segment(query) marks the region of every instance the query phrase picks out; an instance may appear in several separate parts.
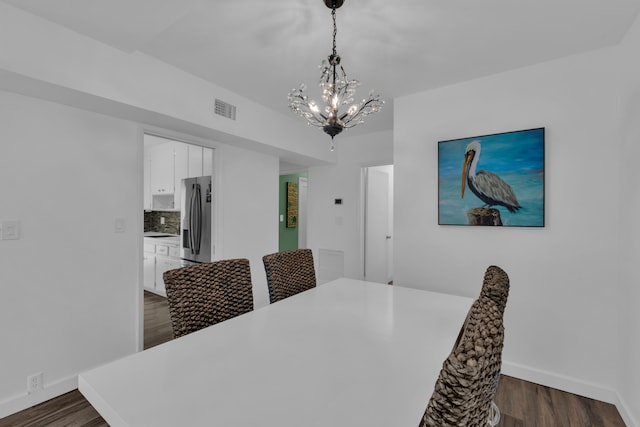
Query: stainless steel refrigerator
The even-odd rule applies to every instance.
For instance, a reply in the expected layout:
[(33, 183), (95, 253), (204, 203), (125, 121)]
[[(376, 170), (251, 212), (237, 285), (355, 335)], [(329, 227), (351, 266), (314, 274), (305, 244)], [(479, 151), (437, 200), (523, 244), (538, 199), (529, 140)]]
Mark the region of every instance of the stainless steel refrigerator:
[(183, 259), (201, 263), (211, 261), (211, 257), (212, 245), (211, 241), (212, 223), (212, 180), (210, 176), (204, 176), (200, 177), (182, 179), (181, 230), (181, 244), (180, 255)]

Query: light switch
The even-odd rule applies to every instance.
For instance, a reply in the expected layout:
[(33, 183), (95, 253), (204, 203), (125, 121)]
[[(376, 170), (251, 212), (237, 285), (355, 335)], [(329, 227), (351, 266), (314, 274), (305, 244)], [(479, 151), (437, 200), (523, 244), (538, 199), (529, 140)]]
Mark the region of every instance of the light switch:
[(279, 217), (279, 221), (282, 222), (284, 222), (284, 215), (281, 214)]
[(15, 240), (20, 239), (20, 221), (16, 220), (4, 220), (0, 222), (0, 236), (1, 240)]
[(116, 218), (114, 222), (114, 232), (117, 233), (124, 233), (126, 228), (125, 223), (125, 219), (123, 218)]

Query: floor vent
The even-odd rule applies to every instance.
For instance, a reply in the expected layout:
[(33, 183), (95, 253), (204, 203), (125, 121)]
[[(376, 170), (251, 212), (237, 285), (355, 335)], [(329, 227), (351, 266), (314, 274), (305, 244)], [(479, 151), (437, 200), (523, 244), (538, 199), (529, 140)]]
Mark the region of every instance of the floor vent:
[(236, 106), (230, 104), (215, 98), (215, 114), (234, 120), (236, 120)]

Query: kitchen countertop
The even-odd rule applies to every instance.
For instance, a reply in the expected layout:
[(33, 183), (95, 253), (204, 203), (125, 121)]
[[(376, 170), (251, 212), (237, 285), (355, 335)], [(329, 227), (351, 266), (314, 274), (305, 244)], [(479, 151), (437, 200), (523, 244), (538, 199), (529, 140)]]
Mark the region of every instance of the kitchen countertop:
[[(144, 232), (144, 238), (147, 238), (149, 242), (167, 244), (171, 244), (175, 245), (179, 244), (180, 235), (174, 235), (166, 233), (156, 232)], [(164, 237), (158, 237), (162, 235)]]

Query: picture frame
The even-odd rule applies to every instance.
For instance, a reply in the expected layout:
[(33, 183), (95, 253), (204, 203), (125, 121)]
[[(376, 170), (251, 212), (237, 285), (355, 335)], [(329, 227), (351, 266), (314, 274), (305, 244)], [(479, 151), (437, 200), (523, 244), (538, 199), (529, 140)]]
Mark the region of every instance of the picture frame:
[(293, 182), (286, 182), (286, 228), (296, 228), (298, 220), (298, 191), (297, 184)]
[(438, 225), (478, 226), (545, 227), (545, 127), (438, 141)]

